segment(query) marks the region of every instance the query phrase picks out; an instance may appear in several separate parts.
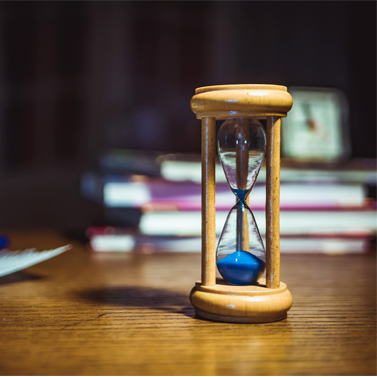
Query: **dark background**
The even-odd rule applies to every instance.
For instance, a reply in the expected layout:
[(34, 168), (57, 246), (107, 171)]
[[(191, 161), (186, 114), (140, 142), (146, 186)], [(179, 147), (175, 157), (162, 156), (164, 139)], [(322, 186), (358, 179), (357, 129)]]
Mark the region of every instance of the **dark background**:
[(79, 178), (83, 171), (95, 167), (100, 153), (109, 148), (124, 148), (178, 152), (200, 152), (200, 125), (188, 105), (197, 86), (238, 83), (263, 83), (340, 88), (349, 100), (352, 158), (376, 158), (376, 2), (245, 2), (0, 2), (0, 187), (1, 227), (52, 227), (67, 230), (84, 229), (102, 218), (101, 206), (84, 201), (79, 195)]

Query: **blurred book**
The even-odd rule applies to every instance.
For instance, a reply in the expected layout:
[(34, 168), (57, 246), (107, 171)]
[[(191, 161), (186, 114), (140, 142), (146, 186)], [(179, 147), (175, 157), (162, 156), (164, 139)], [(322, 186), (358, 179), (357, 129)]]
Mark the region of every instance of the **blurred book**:
[[(375, 235), (377, 230), (377, 219), (375, 210), (351, 211), (345, 210), (343, 211), (284, 211), (280, 212), (280, 234), (297, 236), (300, 235), (347, 235), (368, 236)], [(139, 227), (141, 233), (149, 235), (201, 236), (201, 211), (172, 211), (156, 212), (148, 211), (142, 214)], [(257, 224), (261, 235), (265, 234), (266, 230), (265, 211), (258, 210), (253, 212)], [(220, 235), (229, 212), (227, 211), (216, 211), (216, 234)]]
[(156, 152), (138, 151), (119, 149), (113, 149), (102, 154), (99, 159), (98, 164), (99, 171), (108, 174), (138, 174), (150, 176), (159, 176), (161, 172), (160, 163), (161, 153)]
[[(158, 236), (150, 236), (141, 234), (137, 232), (118, 228), (104, 227), (102, 228), (91, 228), (87, 230), (87, 235), (90, 240), (89, 245), (90, 250), (96, 252), (135, 252), (140, 253), (169, 252), (201, 252), (201, 237)], [(370, 248), (369, 240), (362, 235), (344, 236), (329, 235), (320, 237), (282, 237), (280, 241), (280, 249), (282, 253), (319, 253), (336, 254), (351, 253), (356, 254), (368, 252)]]
[[(282, 183), (287, 182), (296, 182), (303, 183), (308, 182), (315, 183), (313, 182), (322, 183), (326, 182), (343, 183), (359, 183), (370, 184), (376, 186), (377, 178), (377, 174), (375, 168), (369, 168), (367, 165), (362, 168), (356, 168), (353, 166), (348, 167), (346, 163), (341, 169), (339, 165), (324, 165), (321, 167), (316, 164), (310, 164), (308, 168), (293, 161), (287, 161), (287, 167), (283, 167), (283, 160), (280, 172), (280, 179)], [(201, 183), (201, 165), (200, 161), (168, 160), (161, 162), (161, 176), (166, 179), (172, 181), (191, 181)], [(216, 182), (226, 182), (226, 178), (220, 163), (216, 163), (215, 170), (216, 178)], [(261, 183), (266, 181), (266, 167), (262, 165), (257, 182)]]
[[(200, 156), (166, 155), (136, 153), (129, 151), (111, 151), (101, 157), (98, 171), (84, 173), (81, 178), (81, 192), (84, 197), (103, 204), (107, 224), (116, 228), (92, 228), (88, 231), (92, 251), (127, 251), (134, 250), (143, 252), (164, 251), (199, 251), (201, 247), (201, 167)], [(376, 206), (376, 195), (377, 177), (375, 160), (359, 160), (341, 164), (298, 164), (291, 160), (282, 160), (280, 195), (280, 227), (282, 252), (364, 252), (371, 239), (375, 238), (377, 229)], [(229, 212), (235, 203), (235, 198), (226, 181), (221, 165), (216, 163), (216, 235), (220, 235)], [(266, 170), (263, 166), (249, 198), (250, 205), (263, 238), (265, 233)], [(124, 230), (123, 226), (133, 226), (138, 231)]]
[[(102, 154), (99, 159), (98, 169), (101, 174), (122, 175), (131, 175), (133, 174), (151, 176), (159, 176), (169, 181), (192, 181), (197, 183), (201, 183), (201, 162), (200, 155), (186, 154), (160, 154), (156, 152), (143, 152), (128, 150), (121, 150), (115, 149)], [(352, 160), (346, 163), (327, 163), (329, 164), (297, 162), (297, 159), (281, 159), (281, 182), (322, 182), (359, 183), (377, 185), (376, 160), (363, 160), (365, 159)], [(226, 183), (226, 179), (221, 165), (218, 160), (216, 163), (216, 181)], [(262, 166), (257, 182), (261, 183), (266, 181), (266, 171), (264, 166)]]
[[(173, 210), (188, 211), (201, 209), (201, 185), (192, 181), (184, 182), (173, 182), (158, 178), (150, 178), (143, 176), (124, 176), (102, 175), (86, 171), (81, 180), (81, 192), (83, 196), (103, 204), (107, 207), (125, 208), (141, 208), (145, 210)], [(294, 183), (282, 183), (280, 189), (280, 209), (285, 210), (306, 209), (311, 210), (328, 209), (351, 209), (370, 208), (371, 202), (366, 199), (365, 187), (361, 184), (311, 183), (300, 184)], [(235, 203), (235, 197), (227, 183), (216, 183), (216, 210), (230, 210)], [(265, 184), (256, 183), (249, 197), (249, 205), (252, 210), (260, 210), (265, 208), (266, 192)]]

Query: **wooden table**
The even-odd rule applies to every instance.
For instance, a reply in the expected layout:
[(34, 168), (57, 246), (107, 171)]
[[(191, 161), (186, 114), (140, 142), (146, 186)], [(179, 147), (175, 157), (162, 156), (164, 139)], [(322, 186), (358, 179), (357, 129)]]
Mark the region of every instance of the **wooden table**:
[(200, 253), (169, 253), (145, 255), (127, 254), (90, 254), (84, 245), (50, 232), (10, 232), (14, 247), (54, 248), (71, 242), (75, 248), (62, 255), (18, 273), (0, 278), (0, 374), (5, 375), (263, 375), (376, 375), (376, 272), (375, 255), (346, 256), (302, 255), (283, 255), (281, 276), (293, 295), (294, 303), (287, 319), (279, 322), (263, 324), (232, 324), (211, 322), (196, 317), (188, 299), (189, 291), (200, 275)]

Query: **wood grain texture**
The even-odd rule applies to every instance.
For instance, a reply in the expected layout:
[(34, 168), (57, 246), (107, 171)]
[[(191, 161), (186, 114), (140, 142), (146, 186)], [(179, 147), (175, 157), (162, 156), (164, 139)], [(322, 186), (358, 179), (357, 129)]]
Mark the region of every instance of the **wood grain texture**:
[(216, 239), (215, 218), (216, 214), (215, 203), (215, 172), (216, 128), (216, 122), (215, 118), (202, 118), (201, 150), (202, 168), (202, 182), (201, 186), (202, 190), (202, 281), (204, 285), (215, 285), (216, 281)]
[(222, 279), (218, 279), (215, 286), (207, 287), (197, 283), (190, 294), (190, 301), (195, 308), (198, 315), (205, 318), (218, 321), (237, 323), (262, 323), (275, 321), (284, 319), (292, 305), (292, 295), (282, 281), (278, 289), (266, 288), (265, 279), (262, 278), (256, 285), (244, 286), (233, 286), (228, 284)]
[(315, 255), (282, 255), (281, 276), (294, 296), (294, 304), (286, 320), (264, 324), (234, 324), (213, 322), (196, 318), (188, 297), (193, 282), (200, 279), (200, 253), (167, 253), (146, 255), (128, 254), (90, 254), (82, 244), (50, 232), (8, 232), (15, 248), (53, 248), (72, 242), (73, 249), (55, 258), (21, 272), (0, 278), (0, 374), (5, 375), (376, 375), (376, 255), (335, 256)]
[(268, 288), (278, 288), (280, 285), (280, 141), (281, 119), (274, 117), (268, 117), (266, 129), (267, 142), (266, 157), (266, 284)]
[(192, 98), (190, 104), (192, 110), (196, 115), (198, 119), (205, 117), (215, 117), (218, 119), (222, 119), (234, 116), (243, 117), (251, 116), (258, 117), (274, 116), (285, 117), (292, 106), (293, 101), (285, 86), (273, 85), (252, 85), (254, 84), (242, 85), (224, 85), (204, 87), (196, 89), (196, 93)]
[[(236, 133), (238, 141), (236, 145), (236, 180), (238, 189), (246, 191), (249, 172), (249, 147), (247, 142), (249, 135), (249, 127), (247, 118), (241, 118), (237, 120)], [(247, 212), (241, 202), (237, 210), (237, 250), (249, 251), (249, 228)]]

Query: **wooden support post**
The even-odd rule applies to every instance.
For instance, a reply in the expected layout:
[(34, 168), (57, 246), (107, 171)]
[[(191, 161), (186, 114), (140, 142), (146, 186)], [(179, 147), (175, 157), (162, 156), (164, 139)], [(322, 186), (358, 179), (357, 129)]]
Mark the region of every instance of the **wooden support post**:
[(202, 285), (211, 286), (216, 284), (216, 240), (215, 217), (216, 212), (215, 207), (215, 159), (216, 137), (216, 119), (211, 117), (202, 119), (202, 136), (201, 145), (202, 167), (202, 254)]
[(267, 140), (266, 163), (266, 252), (266, 284), (267, 288), (280, 288), (280, 140), (281, 118), (277, 117), (267, 117)]
[[(236, 135), (238, 142), (236, 145), (236, 168), (237, 186), (239, 190), (246, 191), (247, 185), (249, 165), (249, 148), (248, 144), (249, 140), (249, 126), (247, 118), (240, 118), (236, 127)], [(247, 212), (242, 202), (239, 207), (238, 206), (237, 219), (237, 250), (242, 251), (249, 251), (249, 229), (247, 216)], [(243, 198), (240, 199), (243, 201)]]

